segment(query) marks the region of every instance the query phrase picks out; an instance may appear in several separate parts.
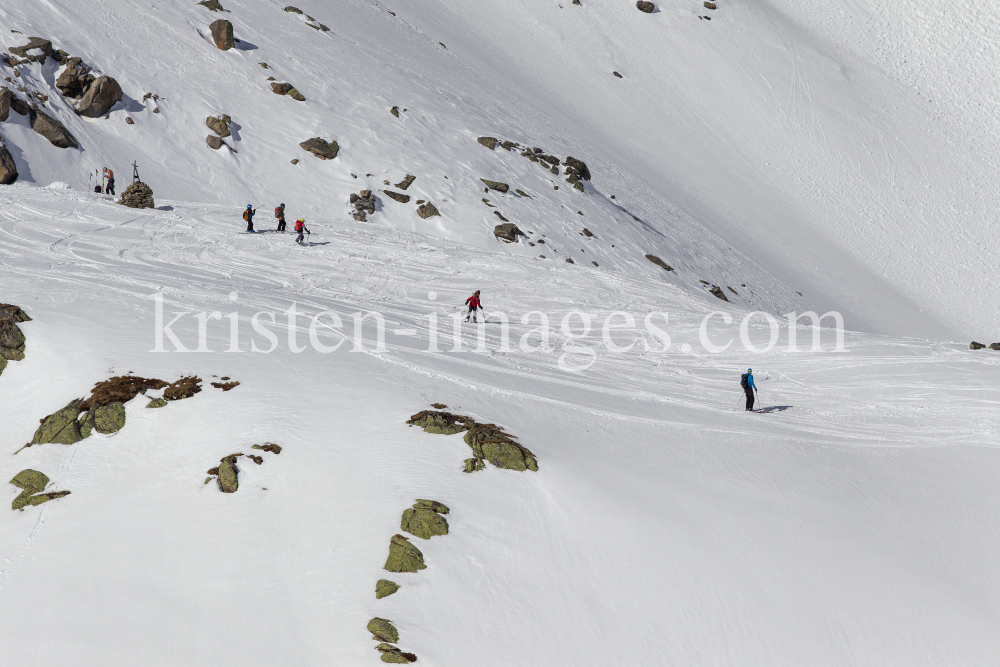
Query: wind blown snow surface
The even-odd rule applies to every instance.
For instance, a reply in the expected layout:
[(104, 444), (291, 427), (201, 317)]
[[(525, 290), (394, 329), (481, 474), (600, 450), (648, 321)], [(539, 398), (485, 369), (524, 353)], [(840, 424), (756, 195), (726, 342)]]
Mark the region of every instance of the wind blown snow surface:
[[(127, 96), (104, 120), (79, 118), (54, 87), (57, 63), (21, 65), (15, 83), (49, 95), (48, 109), (80, 139), (81, 151), (54, 148), (13, 111), (0, 129), (22, 178), (0, 190), (0, 300), (26, 309), (27, 354), (0, 375), (0, 451), (14, 452), (31, 439), (40, 420), (113, 375), (204, 378), (204, 392), (153, 411), (142, 395), (128, 403), (126, 428), (72, 445), (41, 444), (7, 457), (0, 483), (26, 467), (42, 471), (69, 496), (0, 517), (0, 645), (10, 664), (134, 665), (378, 665), (367, 622), (390, 618), (400, 630), (399, 646), (427, 665), (994, 665), (1000, 661), (997, 354), (948, 339), (991, 339), (999, 320), (987, 286), (995, 272), (996, 148), (995, 6), (843, 0), (814, 3), (761, 2), (663, 3), (650, 15), (625, 0), (298, 2), (302, 16), (275, 2), (230, 0), (221, 14), (191, 3), (0, 2), (5, 49), (38, 34), (120, 82)], [(461, 471), (470, 450), (459, 435), (426, 434), (405, 421), (438, 401), (454, 412), (503, 427), (538, 457), (539, 471)], [(450, 534), (417, 542), (429, 567), (413, 575), (381, 570), (402, 512), (420, 497), (449, 505)], [(156, 195), (157, 210), (128, 209), (89, 191), (93, 169), (111, 165), (123, 190), (134, 159)], [(483, 134), (585, 160), (594, 176), (583, 192), (516, 152), (480, 146)], [(225, 495), (204, 476), (223, 457), (267, 440), (285, 448), (259, 465), (240, 463), (240, 491)], [(842, 348), (827, 328), (816, 350), (805, 327), (792, 351), (784, 313), (840, 311), (848, 328)], [(307, 248), (271, 231), (270, 209), (281, 201), (312, 230)], [(426, 220), (381, 193), (408, 174), (418, 177), (406, 194), (434, 202), (442, 215)], [(232, 151), (206, 148), (206, 115), (233, 116)], [(368, 223), (349, 218), (347, 197), (371, 188), (381, 200)], [(220, 17), (233, 21), (239, 48), (223, 53), (212, 44), (207, 25)], [(744, 413), (738, 374), (753, 366), (763, 411)], [(488, 324), (457, 323), (464, 299), (482, 288)], [(297, 146), (313, 136), (339, 141), (339, 157), (321, 162)], [(497, 210), (527, 235), (510, 246), (494, 238)], [(271, 93), (267, 76), (296, 85), (305, 103)], [(242, 234), (245, 204), (260, 205), (257, 235)], [(376, 601), (374, 583), (385, 576), (403, 587)], [(762, 314), (739, 325), (754, 310), (779, 318), (777, 345)], [(483, 178), (510, 183), (511, 193), (484, 192)], [(179, 343), (157, 333), (157, 304)], [(209, 385), (225, 375), (241, 383), (227, 393)], [(659, 269), (643, 255), (659, 256), (676, 270)], [(729, 304), (707, 293), (719, 284)]]

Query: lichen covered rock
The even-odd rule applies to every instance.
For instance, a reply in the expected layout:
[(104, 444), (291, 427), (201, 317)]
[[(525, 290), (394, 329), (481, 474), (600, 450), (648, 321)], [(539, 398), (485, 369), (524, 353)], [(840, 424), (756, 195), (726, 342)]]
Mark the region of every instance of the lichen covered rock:
[(26, 340), (24, 334), (13, 320), (8, 319), (6, 320), (0, 320), (0, 355), (6, 359), (12, 361), (18, 361), (23, 360), (25, 351)]
[(218, 480), (220, 490), (224, 493), (235, 493), (238, 489), (238, 469), (235, 463), (235, 455), (222, 459), (218, 468)]
[(370, 620), (367, 626), (368, 631), (373, 635), (373, 639), (381, 642), (396, 643), (399, 639), (399, 633), (390, 620), (377, 617)]
[(427, 202), (417, 208), (417, 212), (420, 217), (424, 219), (440, 215), (438, 210), (431, 202)]
[(125, 406), (120, 402), (116, 401), (109, 404), (97, 407), (93, 409), (94, 423), (94, 429), (103, 434), (107, 434), (116, 433), (124, 427), (126, 419)]
[(477, 140), (480, 144), (489, 149), (494, 151), (498, 141), (495, 137), (479, 137)]
[(383, 642), (379, 644), (376, 648), (381, 654), (381, 660), (386, 663), (395, 664), (408, 664), (416, 661), (417, 659), (415, 655), (411, 653), (402, 652), (399, 648)]
[(474, 425), (474, 421), (467, 417), (446, 412), (436, 411), (423, 411), (411, 416), (407, 423), (421, 427), (427, 433), (450, 435), (467, 430)]
[(213, 41), (219, 50), (226, 50), (233, 49), (235, 45), (232, 22), (224, 19), (218, 19), (209, 25)]
[(422, 552), (405, 537), (398, 534), (391, 538), (388, 557), (383, 569), (392, 572), (417, 572), (427, 567), (424, 562)]
[(504, 183), (481, 178), (480, 180), (490, 189), (503, 193), (507, 193), (510, 189), (508, 184)]
[(412, 175), (408, 175), (399, 183), (394, 186), (402, 190), (407, 190), (410, 185), (416, 180), (416, 177)]
[(77, 108), (77, 113), (82, 116), (93, 118), (99, 118), (107, 114), (112, 107), (122, 99), (123, 92), (119, 84), (113, 77), (101, 76), (93, 81), (84, 94)]
[(379, 599), (390, 596), (399, 590), (400, 586), (394, 582), (386, 579), (379, 579), (376, 584), (376, 598)]
[(524, 235), (517, 225), (509, 222), (506, 222), (501, 224), (496, 225), (493, 232), (496, 238), (507, 243), (513, 243), (518, 241), (518, 237)]
[(427, 503), (442, 507), (447, 511), (446, 507), (432, 501), (419, 501), (413, 507), (404, 511), (401, 522), (401, 530), (423, 539), (430, 539), (433, 535), (448, 535), (448, 523), (437, 511), (431, 508)]
[(80, 413), (80, 405), (83, 399), (75, 399), (62, 409), (51, 415), (41, 420), (41, 424), (36, 431), (31, 444), (42, 444), (51, 443), (68, 445), (78, 442), (82, 439), (77, 418)]
[(478, 424), (465, 434), (464, 440), (472, 449), (476, 459), (489, 462), (497, 468), (521, 471), (527, 470), (538, 471), (537, 461), (531, 452), (516, 442), (501, 428), (493, 424)]
[(21, 510), (27, 506), (36, 506), (53, 499), (70, 495), (69, 491), (41, 493), (49, 483), (49, 479), (44, 473), (26, 468), (19, 473), (9, 482), (17, 487), (22, 489), (22, 493), (12, 502), (12, 510)]

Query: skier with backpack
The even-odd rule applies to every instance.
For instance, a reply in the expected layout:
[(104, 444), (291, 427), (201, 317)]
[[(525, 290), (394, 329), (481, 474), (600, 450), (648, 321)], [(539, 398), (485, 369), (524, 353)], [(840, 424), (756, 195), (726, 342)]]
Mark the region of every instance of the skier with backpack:
[[(482, 310), (482, 307), (480, 299), (480, 290), (476, 290), (476, 292), (464, 302), (468, 305), (468, 312), (465, 321), (468, 322), (471, 315), (472, 322), (477, 322), (476, 315), (477, 317), (477, 309)], [(485, 320), (485, 314), (484, 316), (484, 322)]]
[(253, 217), (256, 211), (251, 207), (253, 206), (248, 204), (247, 208), (243, 213), (243, 218), (247, 223), (247, 232), (252, 234), (255, 230), (253, 224)]
[(752, 368), (748, 368), (746, 373), (741, 375), (741, 384), (746, 396), (746, 411), (753, 411), (755, 399), (754, 393), (756, 390), (752, 373)]
[(296, 243), (304, 246), (304, 234), (310, 234), (312, 233), (306, 228), (304, 218), (301, 218), (296, 221), (294, 230), (299, 233), (296, 239)]
[(285, 208), (285, 204), (281, 202), (280, 206), (275, 208), (274, 213), (275, 217), (278, 221), (278, 226), (275, 232), (280, 232), (284, 233), (286, 230), (286, 223), (284, 213)]

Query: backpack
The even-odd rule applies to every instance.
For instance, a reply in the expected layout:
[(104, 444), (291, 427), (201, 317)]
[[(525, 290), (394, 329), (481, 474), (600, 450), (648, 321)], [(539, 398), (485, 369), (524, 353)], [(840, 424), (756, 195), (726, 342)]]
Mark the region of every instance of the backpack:
[(299, 232), (303, 230), (304, 225), (303, 221), (300, 220), (295, 222), (295, 231)]
[(741, 375), (741, 385), (744, 390), (749, 390), (748, 376), (749, 375), (745, 373)]
[(249, 221), (250, 211), (250, 209), (246, 209), (243, 213), (243, 219)]
[(281, 216), (281, 207), (279, 206), (274, 209), (274, 217), (276, 218), (280, 218)]

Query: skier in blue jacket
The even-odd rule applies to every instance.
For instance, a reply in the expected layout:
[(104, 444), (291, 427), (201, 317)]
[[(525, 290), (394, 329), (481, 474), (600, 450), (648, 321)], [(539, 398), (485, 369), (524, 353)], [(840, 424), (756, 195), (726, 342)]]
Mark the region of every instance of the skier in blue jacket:
[(756, 389), (752, 373), (752, 368), (748, 368), (747, 372), (741, 376), (741, 385), (744, 390), (746, 397), (746, 411), (753, 411), (753, 408), (755, 400), (754, 392)]

